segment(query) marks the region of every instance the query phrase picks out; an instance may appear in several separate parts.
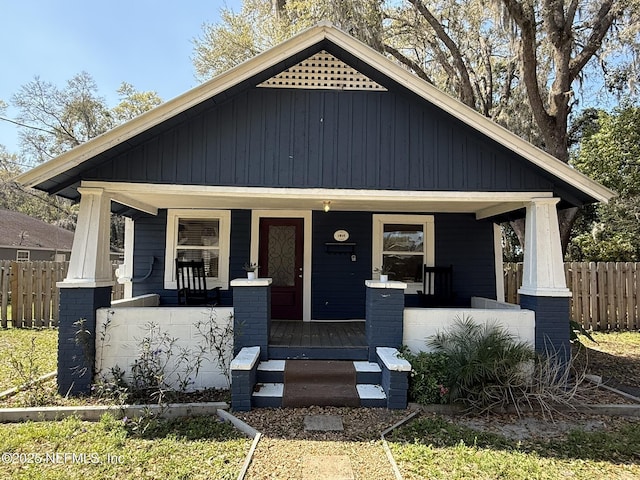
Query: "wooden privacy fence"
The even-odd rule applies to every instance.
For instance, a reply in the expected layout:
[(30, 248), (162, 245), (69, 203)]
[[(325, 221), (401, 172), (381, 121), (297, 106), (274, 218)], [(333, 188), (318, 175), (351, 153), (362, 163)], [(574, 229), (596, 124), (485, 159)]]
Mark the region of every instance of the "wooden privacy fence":
[[(640, 263), (620, 262), (566, 262), (565, 267), (565, 274), (568, 288), (572, 291), (571, 306), (571, 318), (582, 324), (584, 328), (596, 331), (623, 330), (640, 330), (638, 305), (640, 297)], [(505, 265), (505, 300), (511, 303), (519, 303), (517, 291), (522, 283), (522, 274), (523, 264), (509, 263)]]
[[(0, 323), (3, 328), (12, 327), (49, 327), (58, 325), (59, 292), (56, 283), (64, 279), (68, 269), (68, 262), (48, 262), (44, 261), (30, 262), (0, 261)], [(116, 283), (113, 288), (112, 300), (123, 298), (123, 285)], [(113, 265), (113, 277), (115, 281), (115, 270), (118, 265)]]

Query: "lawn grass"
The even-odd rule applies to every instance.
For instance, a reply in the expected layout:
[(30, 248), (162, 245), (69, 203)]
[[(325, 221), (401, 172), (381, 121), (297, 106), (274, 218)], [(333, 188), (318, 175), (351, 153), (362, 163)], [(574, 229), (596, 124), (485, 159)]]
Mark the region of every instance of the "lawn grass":
[(597, 343), (595, 345), (587, 340), (583, 339), (584, 344), (594, 349), (608, 353), (612, 355), (640, 357), (640, 332), (593, 332), (591, 335)]
[(0, 452), (7, 452), (0, 464), (0, 478), (25, 479), (90, 479), (115, 478), (120, 480), (149, 478), (176, 479), (236, 479), (252, 441), (242, 435), (229, 424), (220, 422), (216, 417), (195, 417), (161, 422), (141, 435), (133, 433), (120, 421), (107, 414), (97, 423), (83, 422), (75, 418), (69, 418), (59, 422), (46, 422), (3, 425), (0, 431)]
[(12, 362), (19, 362), (22, 366), (25, 374), (30, 374), (37, 377), (56, 370), (58, 333), (57, 329), (24, 329), (12, 328), (0, 330), (0, 391), (23, 384), (24, 379), (16, 370)]
[(640, 332), (592, 332), (592, 336), (596, 343), (583, 336), (579, 338), (584, 347), (578, 353), (579, 362), (586, 364), (586, 368), (589, 373), (601, 376), (606, 379), (611, 379), (621, 384), (640, 388)]
[(391, 449), (405, 479), (460, 479), (467, 478), (552, 479), (569, 477), (585, 479), (600, 478), (640, 478), (640, 424), (636, 422), (625, 423), (607, 431), (589, 432), (573, 431), (565, 439), (533, 440), (522, 442), (514, 441), (496, 434), (481, 432), (451, 423), (440, 417), (420, 418), (394, 433), (390, 441)]

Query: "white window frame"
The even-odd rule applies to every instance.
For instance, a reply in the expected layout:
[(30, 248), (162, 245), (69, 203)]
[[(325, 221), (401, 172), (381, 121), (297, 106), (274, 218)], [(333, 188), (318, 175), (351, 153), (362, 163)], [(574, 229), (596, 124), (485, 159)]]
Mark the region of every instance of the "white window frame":
[(168, 209), (167, 214), (166, 245), (164, 285), (165, 289), (177, 289), (177, 283), (175, 275), (175, 260), (178, 247), (178, 230), (179, 220), (183, 218), (192, 219), (219, 220), (219, 239), (218, 278), (207, 278), (207, 288), (221, 287), (223, 289), (229, 289), (229, 268), (231, 212), (229, 210), (197, 209)]
[[(26, 262), (30, 261), (30, 251), (28, 250), (17, 250), (16, 253), (16, 261), (21, 262), (23, 261)], [(20, 258), (20, 255), (26, 253), (26, 258)]]
[[(435, 228), (433, 215), (405, 215), (383, 214), (373, 214), (372, 268), (381, 267), (384, 253), (399, 253), (397, 252), (383, 252), (383, 237), (385, 224), (404, 224), (423, 225), (424, 241), (423, 264), (429, 266), (435, 266)], [(411, 294), (415, 294), (418, 290), (422, 290), (422, 283), (418, 282), (407, 282), (407, 288), (404, 293)], [(374, 273), (374, 279), (378, 279), (380, 274)]]

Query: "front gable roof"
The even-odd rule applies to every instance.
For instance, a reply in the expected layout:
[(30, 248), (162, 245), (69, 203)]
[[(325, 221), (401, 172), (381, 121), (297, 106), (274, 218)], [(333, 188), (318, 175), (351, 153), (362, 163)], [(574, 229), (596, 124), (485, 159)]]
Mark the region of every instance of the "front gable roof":
[(270, 86), (282, 79), (285, 71), (326, 50), (336, 54), (363, 77), (371, 87), (385, 89), (385, 83), (405, 88), (554, 177), (578, 190), (594, 201), (606, 201), (614, 195), (611, 191), (543, 151), (539, 149), (399, 66), (379, 53), (328, 23), (321, 23), (170, 101), (19, 176), (17, 181), (25, 185), (74, 198), (74, 185), (82, 171), (87, 170), (98, 164), (101, 158), (124, 151), (153, 136), (156, 131), (192, 116), (212, 102), (223, 102), (248, 85)]

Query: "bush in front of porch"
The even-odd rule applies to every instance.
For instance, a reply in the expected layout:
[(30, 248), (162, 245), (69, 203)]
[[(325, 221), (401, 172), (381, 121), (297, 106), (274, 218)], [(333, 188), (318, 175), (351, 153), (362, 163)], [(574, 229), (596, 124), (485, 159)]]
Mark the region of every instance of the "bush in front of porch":
[(503, 327), (493, 323), (475, 323), (471, 317), (457, 318), (451, 327), (428, 338), (427, 345), (434, 351), (415, 354), (405, 350), (404, 357), (413, 365), (409, 383), (409, 400), (424, 404), (445, 403), (460, 403), (472, 412), (504, 411), (508, 407), (514, 408), (519, 415), (523, 409), (539, 408), (543, 413), (550, 415), (558, 406), (571, 404), (583, 375), (576, 374), (571, 365), (562, 364), (559, 357), (538, 355), (530, 344), (519, 341)]

